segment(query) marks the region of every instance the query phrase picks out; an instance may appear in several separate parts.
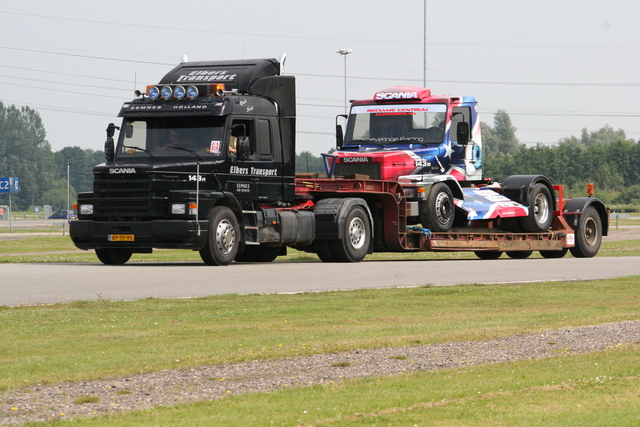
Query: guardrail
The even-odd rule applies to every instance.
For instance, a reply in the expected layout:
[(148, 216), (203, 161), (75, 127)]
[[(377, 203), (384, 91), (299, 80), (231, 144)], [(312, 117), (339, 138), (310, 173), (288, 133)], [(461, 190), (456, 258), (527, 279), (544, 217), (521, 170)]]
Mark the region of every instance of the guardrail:
[(630, 218), (630, 214), (612, 213), (610, 215), (610, 219), (615, 219), (616, 221), (616, 229), (618, 229), (619, 223), (619, 219), (628, 219)]

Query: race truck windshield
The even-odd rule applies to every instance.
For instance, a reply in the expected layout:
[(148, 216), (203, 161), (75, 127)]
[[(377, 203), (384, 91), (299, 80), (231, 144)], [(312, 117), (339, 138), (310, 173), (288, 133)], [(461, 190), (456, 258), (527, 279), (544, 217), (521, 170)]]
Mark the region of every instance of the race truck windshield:
[(423, 144), (437, 144), (443, 142), (445, 131), (445, 120), (447, 108), (445, 104), (395, 104), (393, 105), (379, 105), (357, 106), (352, 107), (346, 132), (344, 145), (360, 145), (365, 144), (379, 145), (416, 143)]
[(222, 154), (222, 145), (225, 121), (224, 117), (138, 117), (134, 118), (124, 118), (115, 155), (116, 159), (121, 161), (134, 160), (138, 161), (144, 158), (157, 160), (177, 156), (198, 159), (219, 158)]

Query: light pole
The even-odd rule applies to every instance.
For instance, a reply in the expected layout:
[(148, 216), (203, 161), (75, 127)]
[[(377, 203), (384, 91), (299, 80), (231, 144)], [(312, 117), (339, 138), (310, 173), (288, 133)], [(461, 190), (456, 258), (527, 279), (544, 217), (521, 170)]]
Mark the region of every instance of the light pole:
[(344, 59), (344, 96), (345, 114), (347, 114), (347, 65), (346, 59), (347, 55), (353, 53), (353, 49), (347, 49), (343, 48), (336, 51), (336, 53), (343, 55)]

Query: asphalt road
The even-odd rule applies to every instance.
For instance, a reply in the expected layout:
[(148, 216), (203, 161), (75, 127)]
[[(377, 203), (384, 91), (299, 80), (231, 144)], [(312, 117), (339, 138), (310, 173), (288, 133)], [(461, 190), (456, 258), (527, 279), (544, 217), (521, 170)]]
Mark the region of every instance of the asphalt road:
[(220, 294), (281, 293), (417, 286), (427, 285), (444, 286), (474, 283), (496, 284), (505, 283), (523, 283), (536, 281), (583, 280), (640, 275), (640, 263), (638, 257), (596, 257), (583, 259), (569, 258), (556, 259), (440, 260), (418, 261), (366, 261), (355, 264), (328, 264), (320, 262), (277, 262), (266, 264), (235, 264), (225, 267), (209, 267), (201, 263), (140, 264), (132, 263), (121, 266), (109, 266), (98, 264), (0, 264), (0, 305), (12, 306), (100, 299), (131, 300), (149, 297), (164, 298), (185, 298)]

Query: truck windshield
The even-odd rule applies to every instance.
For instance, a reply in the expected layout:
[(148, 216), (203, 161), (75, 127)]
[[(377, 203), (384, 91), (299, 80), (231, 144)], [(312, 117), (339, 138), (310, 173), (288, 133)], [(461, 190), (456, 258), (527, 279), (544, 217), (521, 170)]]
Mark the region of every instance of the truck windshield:
[(201, 159), (220, 157), (222, 153), (222, 145), (225, 121), (224, 117), (160, 117), (137, 118), (126, 118), (123, 122), (116, 151), (116, 159), (123, 161), (143, 158), (156, 159), (170, 157), (191, 157)]
[(445, 104), (396, 104), (392, 105), (379, 105), (357, 106), (352, 107), (348, 121), (344, 145), (355, 145), (366, 144), (381, 145), (414, 143), (427, 144), (442, 143), (444, 139), (445, 121), (447, 108)]

